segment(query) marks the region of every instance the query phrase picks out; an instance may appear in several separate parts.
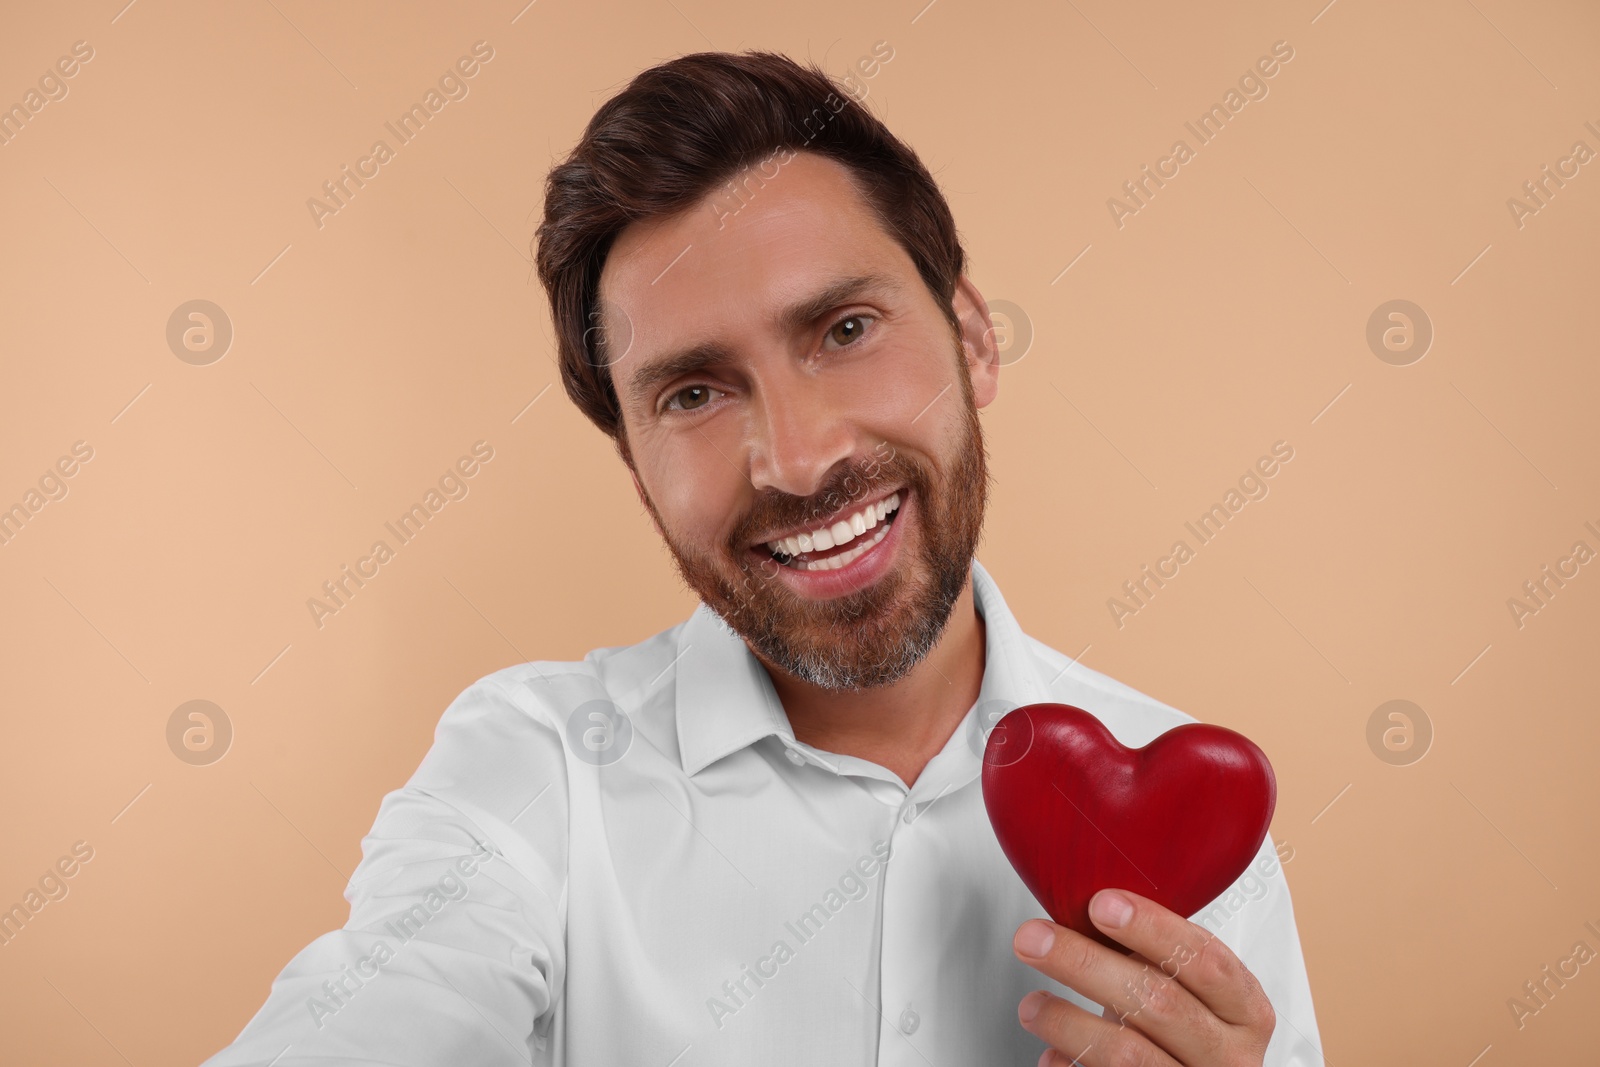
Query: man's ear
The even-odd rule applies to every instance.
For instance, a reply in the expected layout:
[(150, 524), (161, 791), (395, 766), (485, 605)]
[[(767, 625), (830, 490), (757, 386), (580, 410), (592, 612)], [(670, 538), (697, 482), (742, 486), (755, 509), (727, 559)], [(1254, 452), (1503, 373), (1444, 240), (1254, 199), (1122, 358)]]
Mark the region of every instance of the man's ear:
[(982, 409), (995, 400), (998, 390), (999, 354), (992, 317), (986, 301), (969, 277), (962, 275), (958, 280), (952, 300), (952, 307), (960, 324), (960, 337), (966, 365), (972, 381), (975, 406)]

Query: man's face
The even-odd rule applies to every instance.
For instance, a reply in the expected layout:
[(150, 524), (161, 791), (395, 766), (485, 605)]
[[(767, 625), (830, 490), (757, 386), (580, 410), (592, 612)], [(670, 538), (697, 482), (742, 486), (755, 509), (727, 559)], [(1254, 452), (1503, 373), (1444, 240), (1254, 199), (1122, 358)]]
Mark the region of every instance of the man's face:
[(600, 297), (607, 337), (627, 339), (608, 351), (636, 486), (688, 585), (770, 665), (823, 689), (861, 689), (898, 681), (935, 645), (964, 586), (981, 529), (988, 479), (977, 407), (989, 404), (996, 392), (996, 360), (983, 298), (964, 280), (954, 303), (965, 328), (954, 331), (907, 254), (876, 220), (844, 167), (802, 151), (777, 167), (751, 171), (739, 199), (722, 187), (677, 216), (633, 224), (617, 237), (601, 275)]

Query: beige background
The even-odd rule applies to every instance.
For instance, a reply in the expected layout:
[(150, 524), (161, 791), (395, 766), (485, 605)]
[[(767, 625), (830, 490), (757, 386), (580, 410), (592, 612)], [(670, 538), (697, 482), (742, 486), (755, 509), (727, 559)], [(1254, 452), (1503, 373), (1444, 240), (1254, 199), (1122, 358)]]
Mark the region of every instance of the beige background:
[[(450, 699), (492, 669), (641, 640), (692, 610), (617, 461), (560, 392), (544, 298), (527, 259), (545, 175), (599, 103), (645, 65), (689, 50), (765, 47), (815, 59), (841, 77), (881, 39), (895, 54), (866, 85), (869, 104), (923, 155), (949, 197), (985, 295), (1014, 304), (1035, 334), (985, 415), (998, 485), (981, 553), (1026, 629), (1088, 665), (1262, 744), (1280, 776), (1274, 835), (1296, 850), (1288, 869), (1330, 1063), (1593, 1063), (1600, 965), (1587, 966), (1519, 1029), (1506, 1002), (1600, 924), (1594, 655), (1600, 627), (1600, 564), (1589, 563), (1519, 628), (1506, 601), (1600, 526), (1595, 305), (1600, 162), (1589, 163), (1519, 228), (1506, 201), (1582, 142), (1600, 152), (1600, 11), (1589, 3), (1489, 1), (1181, 4), (753, 3), (694, 0), (417, 5), (109, 2), (8, 6), (0, 30), (0, 105), (21, 100), (78, 40), (94, 54), (1, 150), (0, 507), (17, 503), (80, 440), (94, 455), (0, 552), (5, 740), (0, 749), (0, 905), (10, 907), (78, 840), (95, 854), (0, 954), (0, 1061), (94, 1065), (195, 1063), (235, 1036), (291, 954), (348, 914), (340, 894), (382, 796), (410, 776)], [(306, 604), (480, 439), (495, 450), (469, 487), (319, 629)], [(1106, 603), (1280, 439), (1295, 458), (1137, 614), (1115, 623)], [(1157, 159), (1278, 40), (1295, 50), (1256, 100), (1119, 229), (1106, 201)], [(306, 205), (480, 39), (494, 59), (320, 229)], [(1365, 341), (1368, 316), (1390, 299), (1415, 301), (1433, 324), (1432, 348), (1407, 367), (1380, 361)], [(174, 709), (195, 698), (217, 703), (235, 731), (224, 759), (201, 767), (176, 758), (165, 733)], [(221, 306), (235, 333), (223, 358), (201, 366), (177, 359), (165, 336), (174, 309), (198, 298)], [(1394, 766), (1368, 746), (1368, 718), (1388, 699), (1415, 701), (1433, 727), (1426, 759)]]

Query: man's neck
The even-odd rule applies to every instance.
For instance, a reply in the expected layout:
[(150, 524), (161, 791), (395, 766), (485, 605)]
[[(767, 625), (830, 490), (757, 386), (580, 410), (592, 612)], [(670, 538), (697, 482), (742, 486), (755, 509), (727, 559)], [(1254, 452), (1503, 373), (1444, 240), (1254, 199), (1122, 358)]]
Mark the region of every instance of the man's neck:
[(818, 688), (776, 669), (767, 668), (797, 740), (822, 750), (864, 759), (893, 771), (910, 788), (928, 763), (939, 752), (977, 699), (986, 666), (986, 624), (976, 610), (970, 573), (937, 645), (910, 673), (892, 685), (861, 691), (837, 691)]

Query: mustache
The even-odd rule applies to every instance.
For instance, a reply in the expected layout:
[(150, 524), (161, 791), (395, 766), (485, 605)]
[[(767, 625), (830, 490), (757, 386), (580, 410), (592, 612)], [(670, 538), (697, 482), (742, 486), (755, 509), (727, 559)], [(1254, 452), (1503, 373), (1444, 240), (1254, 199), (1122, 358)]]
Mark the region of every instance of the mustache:
[(799, 497), (777, 491), (768, 491), (759, 495), (745, 518), (734, 530), (732, 548), (741, 551), (774, 531), (787, 530), (815, 524), (854, 503), (874, 498), (900, 486), (921, 489), (926, 481), (922, 468), (905, 457), (896, 454), (889, 460), (872, 459), (837, 469), (817, 492), (807, 497)]

